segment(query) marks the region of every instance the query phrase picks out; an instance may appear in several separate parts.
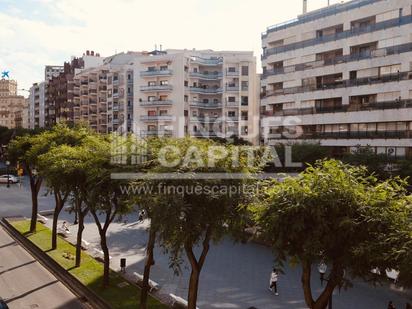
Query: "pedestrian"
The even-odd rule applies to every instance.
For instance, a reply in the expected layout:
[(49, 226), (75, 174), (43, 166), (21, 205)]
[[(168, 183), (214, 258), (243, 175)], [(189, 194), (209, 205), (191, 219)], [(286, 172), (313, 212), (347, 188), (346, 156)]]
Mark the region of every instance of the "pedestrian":
[(140, 223), (144, 221), (145, 214), (145, 210), (144, 209), (140, 211), (138, 217), (138, 223)]
[(69, 231), (69, 229), (66, 221), (63, 221), (62, 228), (64, 230), (67, 232)]
[(273, 268), (273, 270), (270, 277), (270, 284), (269, 289), (272, 293), (274, 290), (275, 294), (276, 295), (280, 295), (278, 294), (277, 285), (278, 277), (278, 273), (276, 268)]
[(394, 306), (392, 301), (389, 301), (388, 308), (386, 309), (396, 309), (396, 307)]

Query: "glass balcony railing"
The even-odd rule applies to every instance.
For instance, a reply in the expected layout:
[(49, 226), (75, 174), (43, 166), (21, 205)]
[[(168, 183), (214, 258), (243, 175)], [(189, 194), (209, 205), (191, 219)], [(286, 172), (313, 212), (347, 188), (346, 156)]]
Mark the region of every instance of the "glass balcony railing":
[(197, 63), (203, 65), (219, 65), (223, 64), (223, 58), (215, 58), (217, 59), (209, 58), (209, 59), (193, 56), (191, 59), (193, 63)]
[(226, 91), (229, 92), (238, 92), (240, 90), (239, 86), (226, 86)]
[(138, 103), (142, 106), (159, 106), (172, 105), (173, 103), (173, 101), (171, 100), (156, 100), (152, 101), (142, 101)]
[(193, 77), (205, 80), (216, 80), (224, 78), (222, 73), (208, 73), (194, 72), (190, 72), (190, 77)]
[(216, 94), (223, 93), (223, 89), (218, 87), (219, 88), (208, 88), (194, 87), (190, 87), (190, 91), (194, 93), (201, 93), (212, 94)]
[(171, 115), (141, 115), (140, 118), (140, 120), (145, 121), (171, 121), (173, 120), (173, 116)]
[(217, 108), (221, 108), (223, 103), (217, 102), (206, 103), (193, 101), (194, 102), (190, 102), (190, 106), (201, 108), (210, 108), (212, 109)]
[(193, 122), (211, 123), (214, 123), (218, 118), (219, 120), (220, 116), (197, 116), (195, 117), (191, 117), (190, 121)]
[(174, 88), (170, 85), (149, 85), (147, 86), (141, 86), (140, 89), (142, 91), (170, 91)]
[(355, 28), (344, 31), (330, 35), (325, 36), (307, 40), (289, 44), (273, 48), (266, 49), (263, 55), (262, 54), (262, 59), (266, 59), (270, 55), (282, 53), (293, 50), (298, 49), (309, 47), (315, 45), (347, 38), (360, 35), (366, 33), (378, 31), (400, 26), (412, 23), (412, 19), (410, 15), (408, 16), (404, 16), (376, 23), (365, 27)]
[(287, 109), (276, 111), (268, 111), (262, 114), (262, 116), (297, 116), (319, 114), (331, 113), (354, 112), (365, 111), (382, 110), (393, 109), (412, 108), (412, 99), (407, 99), (405, 100), (399, 100), (376, 102), (372, 102), (365, 104), (351, 103), (348, 105), (343, 105), (331, 107), (317, 107), (298, 109)]
[(144, 77), (147, 76), (171, 76), (172, 74), (172, 70), (168, 70), (170, 69), (166, 70), (154, 70), (142, 71), (140, 72), (140, 76)]
[(332, 65), (334, 65), (367, 59), (383, 57), (412, 51), (412, 43), (403, 44), (374, 50), (369, 51), (371, 52), (353, 54), (341, 56), (332, 59), (328, 59), (315, 61), (289, 66), (279, 68), (265, 71), (262, 76), (262, 79), (266, 79), (268, 76), (284, 74), (291, 73), (298, 71), (302, 71)]
[(334, 15), (354, 9), (358, 8), (375, 3), (383, 0), (356, 0), (354, 1), (350, 1), (349, 3), (345, 3), (333, 6), (329, 6), (322, 9), (307, 13), (295, 19), (278, 24), (268, 27), (266, 32), (262, 33), (262, 38), (266, 38), (269, 33), (278, 31), (282, 30), (305, 23), (330, 16)]
[(273, 90), (268, 90), (261, 94), (263, 98), (272, 96), (285, 95), (307, 92), (320, 91), (333, 89), (353, 87), (357, 87), (365, 85), (370, 85), (391, 82), (397, 82), (405, 80), (412, 80), (412, 71), (407, 71), (405, 72), (401, 72), (390, 74), (380, 75), (361, 78), (356, 79), (342, 80), (337, 80), (334, 82), (328, 83), (324, 83), (313, 85), (292, 87)]

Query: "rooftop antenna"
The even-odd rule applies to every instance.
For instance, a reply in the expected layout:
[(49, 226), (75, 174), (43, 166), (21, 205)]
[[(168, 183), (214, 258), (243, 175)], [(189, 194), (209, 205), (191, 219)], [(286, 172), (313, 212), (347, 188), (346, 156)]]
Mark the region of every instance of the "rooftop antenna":
[(306, 14), (307, 12), (307, 0), (303, 0), (303, 14)]

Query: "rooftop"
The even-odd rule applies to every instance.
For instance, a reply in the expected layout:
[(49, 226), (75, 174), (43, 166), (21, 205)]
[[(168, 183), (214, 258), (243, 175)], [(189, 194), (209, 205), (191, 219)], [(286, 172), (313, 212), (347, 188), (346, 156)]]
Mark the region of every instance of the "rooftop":
[(274, 32), (286, 29), (287, 28), (301, 24), (340, 13), (375, 3), (384, 0), (353, 0), (348, 2), (332, 5), (316, 10), (300, 15), (296, 18), (291, 20), (274, 25), (268, 27), (266, 31), (262, 33), (262, 38), (267, 36), (269, 32)]

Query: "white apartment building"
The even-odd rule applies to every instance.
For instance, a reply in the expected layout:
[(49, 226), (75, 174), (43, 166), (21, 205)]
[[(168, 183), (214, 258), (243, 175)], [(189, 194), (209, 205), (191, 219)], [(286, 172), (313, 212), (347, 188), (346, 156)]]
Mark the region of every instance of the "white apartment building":
[(29, 116), (29, 129), (39, 128), (43, 128), (45, 125), (45, 81), (40, 83), (34, 83), (30, 89), (29, 100), (28, 98), (29, 104), (28, 112)]
[(401, 157), (412, 154), (412, 4), (410, 0), (356, 0), (338, 4), (304, 14), (289, 22), (270, 27), (262, 35), (263, 54), (262, 59), (263, 73), (262, 78), (261, 121), (263, 142), (272, 145), (281, 143), (318, 142), (324, 146), (334, 147), (338, 152), (352, 150), (357, 146), (372, 146), (377, 153), (384, 153)]
[(256, 72), (256, 60), (252, 52), (226, 52), (183, 50), (168, 50), (149, 52), (131, 52), (118, 54), (104, 59), (103, 65), (85, 70), (79, 70), (75, 76), (74, 100), (75, 106), (75, 122), (86, 122), (93, 128), (100, 132), (133, 132), (142, 137), (153, 136), (167, 136), (182, 137), (189, 135), (200, 137), (229, 137), (237, 135), (253, 143), (258, 143), (259, 121), (259, 82)]

